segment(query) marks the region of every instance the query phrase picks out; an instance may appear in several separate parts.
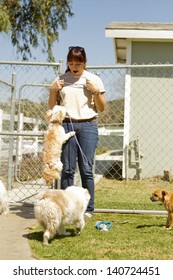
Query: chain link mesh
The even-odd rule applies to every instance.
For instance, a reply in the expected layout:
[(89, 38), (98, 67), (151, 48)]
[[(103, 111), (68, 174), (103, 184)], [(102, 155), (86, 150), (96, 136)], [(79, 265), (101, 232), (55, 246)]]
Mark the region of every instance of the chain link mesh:
[[(172, 154), (173, 150), (173, 116), (172, 112), (173, 102), (173, 67), (169, 65), (145, 65), (141, 66), (118, 66), (88, 67), (88, 71), (95, 73), (102, 79), (106, 90), (107, 107), (104, 112), (99, 113), (98, 123), (99, 129), (99, 141), (95, 157), (94, 171), (96, 180), (104, 180), (105, 188), (115, 185), (115, 197), (113, 207), (124, 207), (131, 210), (131, 200), (127, 198), (122, 206), (117, 203), (120, 188), (126, 191), (135, 201), (137, 209), (148, 207), (138, 202), (141, 191), (141, 183), (145, 195), (147, 185), (155, 186), (155, 181), (162, 185), (172, 182), (171, 172), (173, 164)], [(48, 107), (49, 86), (60, 71), (60, 65), (36, 64), (8, 64), (0, 63), (0, 150), (0, 177), (5, 183), (10, 194), (11, 202), (33, 202), (33, 197), (39, 190), (47, 187), (42, 178), (42, 152), (44, 132), (47, 128), (47, 124), (43, 118)], [(13, 73), (16, 73), (16, 82), (15, 87), (11, 86)], [(78, 173), (75, 180), (76, 184), (80, 184)], [(12, 116), (13, 110), (14, 106), (14, 116)], [(136, 186), (135, 191), (132, 186)]]

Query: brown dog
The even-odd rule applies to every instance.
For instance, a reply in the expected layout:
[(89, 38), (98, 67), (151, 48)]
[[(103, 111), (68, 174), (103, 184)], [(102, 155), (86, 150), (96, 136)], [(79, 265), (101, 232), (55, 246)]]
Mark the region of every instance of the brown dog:
[(169, 192), (162, 189), (158, 189), (153, 192), (151, 197), (150, 198), (152, 202), (159, 201), (161, 201), (163, 204), (168, 213), (167, 221), (166, 224), (166, 228), (171, 229), (173, 226), (173, 194)]

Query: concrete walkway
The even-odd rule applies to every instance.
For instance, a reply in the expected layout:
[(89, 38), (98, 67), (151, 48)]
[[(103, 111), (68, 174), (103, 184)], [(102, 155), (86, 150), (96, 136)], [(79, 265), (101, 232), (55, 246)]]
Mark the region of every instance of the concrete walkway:
[(6, 215), (0, 215), (0, 223), (1, 227), (0, 234), (0, 260), (34, 260), (28, 241), (27, 235), (28, 233), (28, 228), (32, 226), (36, 221), (34, 217), (33, 210), (33, 206), (23, 205), (12, 205), (10, 208), (10, 213)]

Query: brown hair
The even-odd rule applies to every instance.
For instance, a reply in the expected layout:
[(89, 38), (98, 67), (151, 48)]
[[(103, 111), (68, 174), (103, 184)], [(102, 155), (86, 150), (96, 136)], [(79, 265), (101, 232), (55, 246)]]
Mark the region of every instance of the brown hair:
[(69, 47), (69, 51), (67, 57), (67, 62), (74, 61), (72, 60), (79, 62), (86, 63), (87, 61), (86, 55), (85, 51), (83, 47), (75, 46), (77, 47)]

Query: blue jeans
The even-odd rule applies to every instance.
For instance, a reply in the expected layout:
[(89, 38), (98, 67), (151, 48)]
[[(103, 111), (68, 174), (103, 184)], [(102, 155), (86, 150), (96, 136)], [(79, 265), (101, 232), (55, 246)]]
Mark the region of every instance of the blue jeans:
[(78, 165), (81, 178), (82, 186), (83, 188), (87, 188), (91, 196), (86, 212), (93, 213), (94, 209), (94, 182), (93, 167), (95, 151), (97, 146), (98, 140), (98, 129), (96, 121), (87, 121), (85, 122), (63, 122), (63, 126), (66, 133), (73, 130), (76, 132), (76, 135), (70, 138), (63, 146), (61, 159), (63, 164), (63, 168), (61, 178), (61, 189), (65, 189), (69, 186), (74, 185), (74, 177), (76, 168), (76, 164), (78, 160)]

